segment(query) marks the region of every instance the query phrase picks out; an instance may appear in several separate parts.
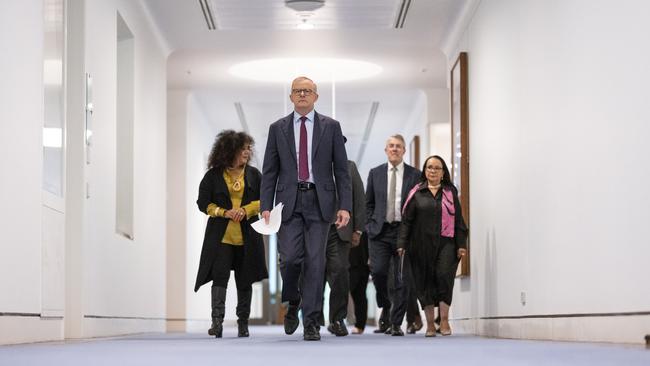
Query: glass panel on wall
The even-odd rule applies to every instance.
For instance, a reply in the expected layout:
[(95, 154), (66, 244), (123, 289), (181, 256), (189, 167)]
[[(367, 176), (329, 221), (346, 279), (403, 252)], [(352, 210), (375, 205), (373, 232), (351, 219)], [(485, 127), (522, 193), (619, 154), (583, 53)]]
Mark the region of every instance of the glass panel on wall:
[(116, 232), (130, 239), (134, 239), (133, 218), (133, 202), (134, 162), (134, 80), (135, 76), (134, 57), (134, 36), (121, 15), (117, 13), (116, 35), (117, 65), (116, 118)]
[(44, 100), (43, 154), (43, 189), (59, 197), (63, 197), (64, 141), (64, 90), (63, 86), (64, 72), (64, 0), (44, 0), (44, 62), (43, 66)]

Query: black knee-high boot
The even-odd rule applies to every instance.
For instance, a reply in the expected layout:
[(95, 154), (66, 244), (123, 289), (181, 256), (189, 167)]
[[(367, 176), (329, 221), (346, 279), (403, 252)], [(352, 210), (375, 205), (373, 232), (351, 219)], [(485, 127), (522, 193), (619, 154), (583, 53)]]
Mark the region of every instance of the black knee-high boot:
[(238, 296), (238, 302), (236, 310), (236, 313), (238, 317), (238, 337), (249, 337), (248, 325), (248, 321), (250, 314), (252, 294), (252, 289), (249, 285), (249, 287), (241, 290), (239, 288), (237, 292)]
[(226, 295), (227, 289), (224, 287), (212, 286), (211, 291), (211, 295), (212, 311), (211, 315), (212, 319), (212, 327), (208, 330), (208, 334), (217, 338), (221, 338), (223, 331), (223, 321), (225, 313), (225, 305)]

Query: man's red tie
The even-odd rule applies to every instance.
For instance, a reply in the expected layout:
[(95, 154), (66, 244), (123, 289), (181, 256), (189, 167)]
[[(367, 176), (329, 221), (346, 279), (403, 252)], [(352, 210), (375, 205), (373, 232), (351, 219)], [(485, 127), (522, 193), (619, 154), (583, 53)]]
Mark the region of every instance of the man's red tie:
[(300, 129), (299, 152), (299, 181), (307, 181), (309, 178), (308, 153), (307, 138), (307, 132), (305, 124), (307, 117), (304, 116), (300, 117), (301, 122)]

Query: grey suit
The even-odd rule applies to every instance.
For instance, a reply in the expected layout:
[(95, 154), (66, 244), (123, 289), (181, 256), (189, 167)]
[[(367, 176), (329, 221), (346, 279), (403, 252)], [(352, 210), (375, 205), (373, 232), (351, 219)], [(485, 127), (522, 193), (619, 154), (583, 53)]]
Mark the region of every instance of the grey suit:
[[(311, 167), (315, 189), (298, 190), (298, 177), (297, 158), (293, 128), (294, 117), (292, 113), (270, 125), (264, 160), (261, 190), (261, 211), (271, 210), (275, 203), (283, 202), (282, 224), (278, 236), (278, 248), (280, 256), (280, 268), (283, 281), (282, 301), (296, 302), (301, 300), (305, 327), (318, 325), (318, 316), (322, 308), (322, 304), (325, 269), (325, 249), (329, 227), (339, 209), (351, 211), (352, 199), (351, 184), (347, 166), (347, 156), (344, 146), (344, 141), (339, 122), (315, 112), (312, 140)], [(336, 197), (337, 193), (339, 197), (338, 206)]]
[[(400, 325), (406, 311), (408, 295), (408, 286), (399, 286), (399, 291), (389, 294), (389, 275), (394, 288), (396, 287), (395, 280), (402, 277), (404, 282), (408, 282), (409, 268), (404, 269), (405, 276), (399, 277), (396, 272), (399, 266), (399, 259), (396, 253), (397, 237), (399, 230), (399, 222), (387, 223), (386, 218), (388, 182), (387, 175), (388, 164), (386, 163), (373, 168), (369, 173), (366, 191), (367, 229), (369, 241), (370, 268), (374, 284), (376, 288), (376, 295), (377, 305), (383, 309), (380, 324), (384, 323)], [(421, 174), (419, 170), (404, 163), (404, 168), (401, 193), (403, 207), (410, 189), (419, 182)], [(388, 319), (389, 313), (386, 309), (390, 309), (390, 319)]]

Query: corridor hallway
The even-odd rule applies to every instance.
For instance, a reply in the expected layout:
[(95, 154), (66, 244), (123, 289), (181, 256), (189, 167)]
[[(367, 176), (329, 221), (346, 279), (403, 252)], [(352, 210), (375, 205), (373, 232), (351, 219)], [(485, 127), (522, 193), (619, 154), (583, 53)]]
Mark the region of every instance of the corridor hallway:
[(314, 366), (370, 365), (377, 366), (385, 365), (404, 366), (410, 365), (479, 366), (497, 365), (502, 366), (560, 366), (564, 365), (581, 366), (646, 366), (650, 364), (650, 351), (638, 345), (620, 345), (589, 343), (517, 340), (488, 338), (466, 335), (455, 335), (448, 337), (425, 338), (422, 333), (398, 337), (369, 333), (358, 336), (336, 337), (324, 331), (322, 342), (303, 342), (300, 332), (290, 336), (284, 335), (281, 326), (251, 326), (251, 338), (236, 338), (236, 327), (224, 327), (224, 338), (218, 339), (202, 334), (190, 333), (144, 334), (120, 337), (9, 346), (0, 346), (0, 365), (23, 366), (59, 365), (74, 366), (152, 365), (161, 366), (184, 365), (248, 365), (271, 366), (305, 365)]
[[(28, 364), (213, 364), (318, 363), (334, 366), (381, 363), (395, 366), (471, 364), (514, 365), (650, 365), (644, 338), (650, 334), (650, 189), (650, 24), (649, 0), (8, 0), (0, 5), (0, 366)], [(252, 285), (251, 339), (234, 339), (234, 328), (226, 329), (226, 339), (216, 340), (204, 335), (211, 322), (211, 292), (209, 284), (193, 292), (208, 218), (195, 204), (215, 136), (224, 129), (247, 131), (255, 140), (251, 165), (261, 171), (270, 125), (293, 111), (291, 79), (303, 73), (316, 79), (318, 96), (314, 110), (340, 121), (348, 159), (355, 162), (363, 181), (373, 168), (387, 163), (386, 138), (399, 133), (405, 141), (404, 163), (420, 168), (429, 155), (443, 156), (461, 193), (459, 201), (469, 229), (468, 253), (454, 282), (450, 316), (453, 337), (351, 335), (337, 340), (321, 328), (322, 342), (303, 342), (301, 329), (293, 336), (284, 336), (277, 238), (268, 235), (265, 254), (270, 277)], [(225, 299), (225, 324), (235, 324), (237, 295), (233, 275)], [(368, 283), (368, 332), (379, 317), (373, 282)], [(286, 359), (294, 350), (301, 355), (290, 363)], [(296, 11), (299, 6), (311, 6), (313, 11)]]

